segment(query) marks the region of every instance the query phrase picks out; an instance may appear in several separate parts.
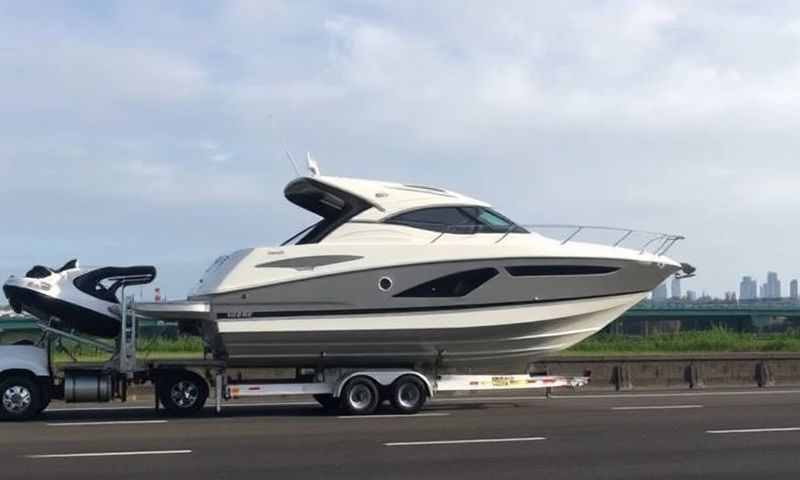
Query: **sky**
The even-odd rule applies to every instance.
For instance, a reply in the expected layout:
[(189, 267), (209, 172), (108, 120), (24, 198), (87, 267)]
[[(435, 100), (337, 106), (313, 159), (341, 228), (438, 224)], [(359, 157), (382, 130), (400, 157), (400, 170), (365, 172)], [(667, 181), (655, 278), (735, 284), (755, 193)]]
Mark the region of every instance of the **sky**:
[(288, 149), (299, 160), (312, 151), (325, 174), (438, 185), (486, 200), (520, 223), (585, 223), (678, 233), (688, 238), (670, 254), (698, 267), (698, 276), (683, 286), (717, 295), (736, 289), (743, 274), (765, 281), (767, 270), (777, 271), (785, 282), (800, 275), (798, 207), (800, 203), (800, 2), (498, 1), (188, 1), (182, 2), (0, 1), (0, 277), (23, 273), (35, 263), (56, 267), (75, 257), (85, 265), (153, 264), (159, 268), (158, 284), (172, 298), (183, 297), (216, 256), (244, 247), (276, 244), (313, 221), (313, 217), (285, 201), (281, 190), (295, 175), (283, 152)]

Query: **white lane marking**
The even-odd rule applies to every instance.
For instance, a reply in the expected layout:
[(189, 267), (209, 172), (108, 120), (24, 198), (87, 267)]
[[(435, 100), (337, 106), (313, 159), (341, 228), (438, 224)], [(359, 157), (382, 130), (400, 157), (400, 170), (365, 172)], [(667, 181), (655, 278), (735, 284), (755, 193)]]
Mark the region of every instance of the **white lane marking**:
[(703, 405), (663, 405), (659, 406), (628, 406), (612, 407), (611, 410), (618, 411), (624, 411), (647, 410), (661, 410), (684, 409), (696, 409), (703, 408)]
[[(594, 394), (572, 395), (552, 395), (550, 399), (573, 399), (578, 400), (582, 399), (631, 398), (664, 398), (687, 397), (734, 396), (759, 395), (776, 395), (795, 394), (800, 395), (800, 390), (773, 390), (771, 391), (746, 391), (702, 392), (663, 393), (617, 394)], [(465, 402), (484, 401), (501, 401), (508, 400), (512, 401), (535, 400), (548, 400), (543, 394), (539, 396), (510, 396), (480, 397), (463, 397), (443, 398), (441, 397), (430, 400), (434, 403)]]
[(87, 422), (68, 422), (48, 423), (45, 425), (53, 427), (71, 427), (94, 426), (128, 425), (157, 424), (164, 424), (169, 422), (166, 420), (144, 420), (140, 421), (109, 421)]
[(386, 447), (409, 446), (443, 445), (469, 444), (492, 443), (522, 442), (539, 441), (546, 440), (546, 437), (521, 437), (517, 438), (507, 438), (485, 439), (457, 440), (433, 441), (401, 442), (384, 443)]
[[(800, 390), (767, 390), (765, 391), (741, 391), (707, 392), (657, 393), (625, 394), (597, 394), (575, 395), (552, 395), (550, 399), (593, 399), (616, 398), (665, 398), (688, 397), (733, 396), (764, 395), (800, 395)], [(448, 403), (490, 401), (509, 401), (548, 400), (543, 394), (539, 396), (521, 396), (471, 397), (435, 398), (430, 400), (431, 403)], [(48, 408), (45, 412), (85, 412), (100, 411), (153, 410), (154, 406), (96, 407), (58, 408)], [(223, 404), (223, 408), (268, 407), (295, 406), (318, 406), (318, 403), (309, 401), (300, 401), (296, 402), (277, 402), (229, 403)], [(213, 406), (207, 406), (206, 409), (213, 409)]]
[(800, 427), (788, 427), (784, 428), (772, 428), (750, 429), (719, 430), (709, 430), (705, 433), (712, 434), (727, 434), (750, 433), (760, 433), (783, 432), (789, 432), (800, 431)]
[(395, 418), (404, 418), (427, 417), (439, 417), (450, 416), (450, 413), (418, 413), (409, 415), (407, 414), (395, 414), (373, 415), (367, 415), (339, 416), (336, 418), (343, 419), (372, 419)]
[(125, 456), (161, 455), (191, 454), (193, 450), (166, 450), (162, 451), (141, 451), (119, 452), (84, 453), (57, 454), (27, 455), (26, 458), (37, 459), (70, 458), (104, 457)]

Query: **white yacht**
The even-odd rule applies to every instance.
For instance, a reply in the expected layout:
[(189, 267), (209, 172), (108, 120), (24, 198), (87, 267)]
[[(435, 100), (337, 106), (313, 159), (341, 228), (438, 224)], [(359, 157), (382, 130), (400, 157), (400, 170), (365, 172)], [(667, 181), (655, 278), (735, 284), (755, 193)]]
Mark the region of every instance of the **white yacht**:
[(215, 357), (235, 363), (277, 366), (417, 366), (421, 365), (464, 366), (533, 358), (563, 350), (592, 335), (646, 297), (648, 293), (671, 275), (691, 275), (694, 269), (664, 256), (668, 249), (682, 237), (658, 233), (635, 249), (622, 246), (638, 232), (619, 229), (619, 239), (610, 246), (576, 241), (575, 235), (590, 227), (578, 227), (566, 240), (551, 239), (513, 222), (486, 203), (442, 188), (318, 175), (295, 179), (285, 189), (286, 199), (322, 218), (281, 246), (243, 249), (221, 257), (213, 263), (185, 302), (136, 304), (138, 314), (168, 320), (178, 320), (202, 333)]

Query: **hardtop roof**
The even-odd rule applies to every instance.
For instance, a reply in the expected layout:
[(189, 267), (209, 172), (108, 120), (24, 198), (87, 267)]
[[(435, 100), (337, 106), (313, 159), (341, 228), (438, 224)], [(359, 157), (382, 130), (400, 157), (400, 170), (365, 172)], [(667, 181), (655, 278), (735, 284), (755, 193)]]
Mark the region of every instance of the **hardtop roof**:
[(286, 197), (295, 204), (318, 214), (326, 209), (323, 205), (315, 206), (298, 200), (292, 193), (301, 190), (318, 190), (322, 198), (325, 192), (329, 193), (343, 192), (345, 197), (356, 197), (374, 207), (366, 210), (356, 217), (360, 219), (380, 220), (405, 211), (428, 207), (459, 205), (490, 207), (487, 203), (449, 190), (430, 186), (341, 177), (321, 176), (297, 178), (288, 184), (285, 190)]

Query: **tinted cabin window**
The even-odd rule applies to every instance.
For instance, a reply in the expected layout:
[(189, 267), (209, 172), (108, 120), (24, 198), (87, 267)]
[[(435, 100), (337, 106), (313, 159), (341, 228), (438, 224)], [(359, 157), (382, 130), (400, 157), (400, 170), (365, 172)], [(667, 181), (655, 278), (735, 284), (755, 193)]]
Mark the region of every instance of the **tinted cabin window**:
[(429, 282), (419, 285), (396, 295), (396, 297), (438, 298), (455, 297), (461, 297), (465, 296), (496, 276), (499, 272), (493, 268), (486, 268), (456, 273), (438, 278)]
[(481, 207), (437, 207), (413, 211), (398, 215), (386, 221), (386, 223), (401, 225), (438, 232), (462, 234), (487, 233), (527, 233), (527, 231), (493, 210)]

